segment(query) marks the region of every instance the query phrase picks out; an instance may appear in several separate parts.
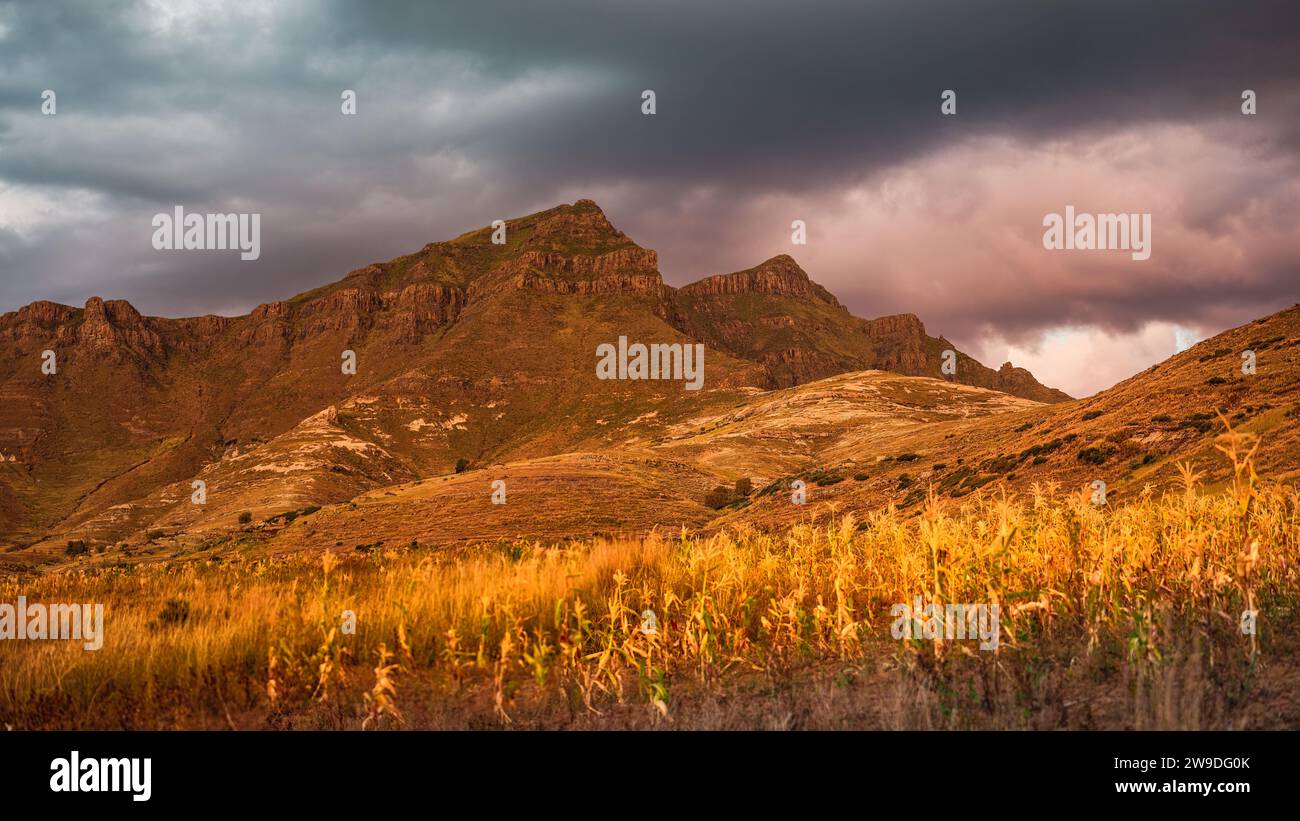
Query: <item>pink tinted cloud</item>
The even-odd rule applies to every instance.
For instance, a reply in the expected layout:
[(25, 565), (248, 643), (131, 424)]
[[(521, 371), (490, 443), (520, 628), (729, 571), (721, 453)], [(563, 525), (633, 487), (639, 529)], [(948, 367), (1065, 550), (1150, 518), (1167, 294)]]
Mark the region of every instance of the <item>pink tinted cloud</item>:
[(1097, 327), (1063, 327), (1044, 332), (1025, 347), (996, 338), (979, 337), (968, 351), (973, 356), (996, 367), (1004, 361), (1011, 361), (1030, 370), (1041, 379), (1077, 398), (1088, 396), (1125, 379), (1199, 340), (1200, 336), (1194, 331), (1168, 322), (1151, 322), (1136, 330), (1125, 332), (1107, 331)]
[[(1300, 180), (1294, 160), (1270, 147), (1247, 123), (1208, 128), (1158, 125), (1034, 144), (1006, 138), (972, 139), (816, 195), (768, 195), (742, 204), (716, 228), (739, 269), (776, 253), (791, 253), (811, 275), (864, 317), (907, 311), (921, 316), (931, 334), (942, 334), (997, 367), (1009, 351), (1044, 381), (1078, 395), (1090, 394), (1176, 352), (1173, 329), (1203, 337), (1292, 304), (1300, 261)], [(1127, 251), (1053, 251), (1043, 248), (1043, 218), (1048, 212), (1063, 213), (1067, 204), (1088, 213), (1136, 212), (1152, 214), (1152, 253), (1149, 260), (1135, 261)], [(699, 208), (703, 222), (717, 213), (713, 194), (698, 191), (683, 209)], [(791, 246), (789, 225), (794, 218), (808, 222), (808, 245)], [(1084, 355), (1094, 360), (1089, 368), (1077, 367)]]

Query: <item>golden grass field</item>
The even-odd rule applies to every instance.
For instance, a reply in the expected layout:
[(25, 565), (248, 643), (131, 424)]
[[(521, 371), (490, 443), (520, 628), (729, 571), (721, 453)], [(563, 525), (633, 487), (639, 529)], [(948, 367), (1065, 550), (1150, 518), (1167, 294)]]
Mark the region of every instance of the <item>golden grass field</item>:
[[(550, 545), (517, 542), (447, 550), (420, 546), (274, 557), (239, 556), (8, 576), (0, 582), (0, 601), (103, 602), (107, 632), (102, 650), (85, 652), (77, 642), (7, 641), (0, 644), (0, 720), (12, 728), (997, 728), (1300, 727), (1294, 684), (1300, 665), (1294, 634), (1300, 578), (1300, 492), (1255, 476), (1248, 436), (1228, 434), (1219, 443), (1235, 474), (1229, 489), (1208, 494), (1187, 466), (1181, 491), (1146, 493), (1114, 508), (1092, 505), (1088, 492), (1038, 485), (1021, 497), (992, 486), (960, 500), (930, 500), (919, 513), (834, 511), (777, 533), (743, 529), (702, 537), (684, 533)], [(999, 649), (981, 652), (975, 643), (892, 639), (890, 606), (920, 595), (937, 602), (1000, 603)], [(1258, 634), (1242, 634), (1242, 611), (1258, 611)], [(657, 635), (640, 630), (645, 608), (657, 615)], [(345, 609), (356, 613), (355, 634), (340, 630)]]

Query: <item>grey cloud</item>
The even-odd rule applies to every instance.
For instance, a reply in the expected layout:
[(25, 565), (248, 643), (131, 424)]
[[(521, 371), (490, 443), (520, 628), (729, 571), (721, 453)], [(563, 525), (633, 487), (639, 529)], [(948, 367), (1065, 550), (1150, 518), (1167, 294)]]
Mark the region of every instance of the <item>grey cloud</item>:
[[(149, 9), (88, 2), (0, 5), (0, 185), (64, 198), (89, 192), (98, 198), (92, 217), (51, 217), (24, 237), (0, 227), (0, 311), (43, 297), (79, 304), (90, 294), (127, 298), (149, 313), (234, 312), (332, 280), (347, 270), (486, 223), (582, 196), (595, 195), (622, 229), (659, 252), (670, 282), (750, 266), (763, 254), (789, 250), (748, 234), (781, 227), (743, 217), (747, 205), (767, 197), (794, 196), (812, 204), (834, 202), (846, 185), (976, 134), (1009, 134), (1028, 144), (1154, 122), (1186, 122), (1213, 130), (1234, 112), (1241, 87), (1260, 91), (1260, 153), (1297, 153), (1295, 102), (1300, 13), (1293, 4), (1185, 2), (999, 3), (614, 3), (594, 2), (291, 4), (198, 17), (166, 37), (151, 35)], [(981, 306), (978, 316), (935, 303), (907, 304), (897, 288), (854, 286), (873, 259), (812, 270), (863, 315), (909, 310), (953, 333), (976, 334), (989, 323), (1014, 336), (1068, 321), (1131, 325), (1156, 312), (1212, 323), (1224, 314), (1222, 290), (1189, 287), (1155, 310), (1144, 292)], [(263, 258), (253, 265), (221, 254), (160, 255), (148, 248), (149, 216), (178, 203), (195, 210), (239, 209), (263, 212)], [(1295, 274), (1283, 258), (1264, 288), (1240, 298), (1241, 312), (1275, 305), (1277, 284)], [(1206, 203), (1194, 217), (1206, 230), (1223, 230), (1229, 206)], [(958, 118), (936, 117), (940, 89), (959, 89)], [(360, 115), (347, 119), (337, 113), (341, 88), (358, 90)], [(39, 91), (58, 89), (60, 115), (39, 116)], [(652, 119), (638, 113), (642, 88), (656, 89), (660, 112)]]

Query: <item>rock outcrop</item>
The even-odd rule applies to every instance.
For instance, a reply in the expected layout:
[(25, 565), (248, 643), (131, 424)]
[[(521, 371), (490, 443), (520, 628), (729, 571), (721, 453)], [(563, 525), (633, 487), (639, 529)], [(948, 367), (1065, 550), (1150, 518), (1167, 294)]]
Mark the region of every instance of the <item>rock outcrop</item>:
[(790, 256), (783, 254), (772, 258), (751, 269), (728, 274), (714, 275), (682, 287), (678, 292), (684, 296), (715, 296), (745, 294), (761, 294), (816, 299), (845, 311), (839, 301), (823, 287), (814, 283)]

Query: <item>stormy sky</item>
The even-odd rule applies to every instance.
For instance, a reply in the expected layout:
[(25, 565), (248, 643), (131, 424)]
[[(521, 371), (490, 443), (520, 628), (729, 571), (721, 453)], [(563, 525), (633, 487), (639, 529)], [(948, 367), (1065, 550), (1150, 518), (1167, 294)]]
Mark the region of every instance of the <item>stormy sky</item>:
[[(730, 2), (520, 0), (516, 2), (304, 3), (0, 3), (0, 313), (43, 298), (80, 306), (90, 295), (124, 299), (152, 315), (236, 314), (339, 278), (345, 272), (502, 219), (590, 196), (639, 244), (658, 250), (665, 281), (678, 285), (788, 252), (861, 317), (908, 311), (994, 368), (1009, 359), (1076, 396), (1098, 391), (1196, 340), (1295, 303), (1300, 277), (1300, 7), (1293, 2)], [(261, 259), (242, 263), (237, 253), (154, 251), (151, 218), (178, 205), (195, 212), (260, 212)], [(1152, 258), (1138, 262), (1125, 252), (1045, 250), (1042, 218), (1069, 205), (1089, 213), (1151, 213)], [(357, 115), (340, 114), (342, 90), (357, 91)], [(807, 222), (808, 245), (790, 244), (794, 219)], [(957, 92), (955, 117), (939, 112), (944, 89)], [(641, 114), (644, 89), (657, 93), (657, 113)], [(1244, 89), (1257, 94), (1257, 114), (1241, 113)], [(57, 114), (40, 111), (45, 89), (56, 91)]]

